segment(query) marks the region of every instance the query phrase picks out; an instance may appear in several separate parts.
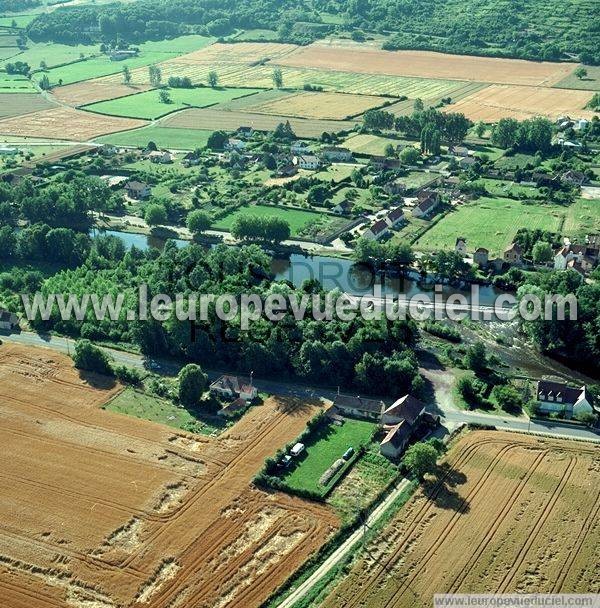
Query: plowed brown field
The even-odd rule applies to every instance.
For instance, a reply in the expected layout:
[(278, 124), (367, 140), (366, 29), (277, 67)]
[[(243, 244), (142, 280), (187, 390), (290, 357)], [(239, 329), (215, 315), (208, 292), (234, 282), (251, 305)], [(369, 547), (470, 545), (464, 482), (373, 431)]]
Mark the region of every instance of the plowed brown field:
[(305, 47), (301, 47), (290, 53), (273, 58), (272, 63), (283, 66), (337, 70), (360, 73), (381, 74), (396, 76), (408, 76), (494, 83), (526, 85), (551, 86), (569, 75), (577, 65), (572, 63), (555, 63), (455, 55), (424, 51), (386, 51), (374, 49), (366, 46), (349, 48), (341, 46), (330, 46), (325, 43), (315, 43)]
[(15, 608), (122, 608), (141, 605), (151, 608), (221, 608), (257, 606), (296, 568), (322, 544), (339, 523), (329, 509), (280, 494), (269, 494), (253, 489), (249, 483), (267, 456), (299, 434), (317, 407), (299, 402), (270, 400), (254, 409), (218, 439), (175, 433), (164, 427), (102, 410), (98, 407), (119, 390), (93, 377), (81, 378), (66, 357), (44, 350), (3, 344), (0, 348), (0, 442), (0, 474), (3, 484), (0, 502), (0, 604)]
[(390, 608), (431, 606), (433, 593), (507, 593), (560, 592), (599, 593), (600, 587), (597, 566), (600, 554), (600, 448), (594, 445), (543, 439), (501, 432), (473, 432), (457, 443), (450, 453), (436, 478), (429, 481), (368, 547), (364, 557), (357, 561), (349, 575), (322, 604), (326, 608)]

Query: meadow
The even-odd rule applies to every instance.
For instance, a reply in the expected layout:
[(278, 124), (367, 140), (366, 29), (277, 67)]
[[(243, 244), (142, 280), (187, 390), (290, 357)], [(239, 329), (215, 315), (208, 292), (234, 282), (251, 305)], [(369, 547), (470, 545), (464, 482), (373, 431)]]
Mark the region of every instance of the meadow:
[(322, 494), (327, 489), (319, 484), (319, 480), (325, 471), (351, 447), (356, 451), (361, 446), (368, 444), (376, 428), (375, 424), (365, 421), (346, 419), (342, 426), (328, 425), (320, 428), (313, 432), (305, 444), (306, 452), (300, 458), (300, 463), (281, 479), (285, 485), (292, 489), (299, 490), (308, 490)]
[(215, 222), (212, 228), (218, 230), (230, 231), (234, 221), (237, 217), (250, 215), (256, 217), (263, 217), (274, 216), (285, 220), (289, 223), (291, 231), (291, 236), (298, 236), (299, 232), (310, 223), (321, 219), (324, 215), (317, 212), (262, 205), (254, 205), (242, 207), (220, 219)]
[(137, 129), (117, 133), (97, 138), (98, 143), (106, 143), (117, 146), (134, 147), (145, 148), (149, 141), (153, 141), (158, 147), (171, 149), (192, 150), (206, 146), (211, 130), (171, 128), (151, 125)]
[(457, 237), (466, 238), (469, 250), (484, 247), (490, 250), (492, 256), (500, 255), (506, 247), (510, 244), (519, 228), (540, 229), (556, 232), (560, 227), (564, 213), (561, 207), (538, 204), (529, 204), (511, 199), (483, 197), (475, 202), (463, 205), (455, 209), (431, 227), (416, 243), (415, 247), (421, 250), (436, 251), (440, 249), (453, 250)]
[(24, 76), (16, 74), (8, 74), (0, 71), (0, 93), (21, 93), (28, 92), (35, 93), (37, 92), (30, 81)]
[(233, 99), (258, 93), (257, 89), (232, 88), (232, 89), (200, 87), (191, 89), (174, 88), (170, 89), (161, 89), (168, 92), (171, 102), (166, 104), (160, 100), (159, 90), (153, 90), (88, 105), (84, 106), (86, 110), (101, 114), (144, 119), (156, 119), (167, 114), (186, 108), (195, 107), (199, 108), (213, 105)]
[(563, 230), (565, 234), (572, 238), (577, 237), (581, 238), (590, 233), (596, 233), (600, 232), (600, 200), (580, 199), (577, 200), (566, 209), (565, 221)]

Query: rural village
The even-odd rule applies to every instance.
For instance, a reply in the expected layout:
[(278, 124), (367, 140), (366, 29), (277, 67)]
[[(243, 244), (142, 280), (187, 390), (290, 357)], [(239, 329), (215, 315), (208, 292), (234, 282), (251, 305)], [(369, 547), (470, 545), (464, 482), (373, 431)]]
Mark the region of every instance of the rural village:
[[(416, 0), (317, 1), (97, 0), (0, 0), (0, 404), (4, 489), (0, 504), (0, 606), (8, 608), (396, 608), (431, 605), (437, 593), (600, 594), (600, 517), (600, 43), (595, 2), (584, 0), (568, 10), (551, 0), (545, 24), (536, 19), (542, 0), (532, 0), (521, 14), (498, 0), (487, 2), (493, 18), (474, 1), (432, 0), (427, 10)], [(201, 293), (299, 298), (341, 294), (348, 298), (440, 296), (451, 312), (465, 309), (476, 317), (300, 319), (287, 311), (276, 321), (260, 318), (246, 330), (237, 313), (221, 319), (214, 305), (201, 321), (180, 321), (166, 304), (163, 319), (97, 316), (95, 309), (67, 319), (55, 301), (44, 315), (28, 316), (25, 295), (119, 295), (132, 308), (142, 283), (152, 296)], [(513, 298), (503, 311), (522, 310), (529, 296), (576, 297), (577, 315), (561, 321), (554, 302), (548, 318), (493, 319), (490, 312), (499, 298)], [(452, 308), (457, 293), (468, 303)]]

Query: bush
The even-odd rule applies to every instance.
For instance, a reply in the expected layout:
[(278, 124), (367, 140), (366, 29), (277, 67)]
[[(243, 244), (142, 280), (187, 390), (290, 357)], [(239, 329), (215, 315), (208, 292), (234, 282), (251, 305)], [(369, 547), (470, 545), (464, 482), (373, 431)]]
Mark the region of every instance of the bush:
[(114, 374), (116, 375), (117, 379), (123, 383), (136, 386), (141, 384), (142, 376), (139, 370), (123, 365), (113, 367)]
[(75, 351), (72, 357), (75, 367), (79, 369), (90, 371), (110, 376), (114, 375), (110, 364), (110, 360), (107, 354), (89, 341), (84, 339), (77, 342), (75, 346)]
[(428, 333), (437, 337), (445, 339), (452, 342), (459, 343), (462, 339), (460, 333), (456, 329), (438, 322), (432, 321), (424, 323), (423, 329)]

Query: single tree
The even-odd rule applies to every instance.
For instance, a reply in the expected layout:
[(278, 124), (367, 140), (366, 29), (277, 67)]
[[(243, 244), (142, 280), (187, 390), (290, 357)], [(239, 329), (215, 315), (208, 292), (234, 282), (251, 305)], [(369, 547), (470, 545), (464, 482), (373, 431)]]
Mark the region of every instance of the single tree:
[(132, 79), (132, 75), (130, 70), (128, 66), (124, 65), (122, 69), (123, 80), (124, 84), (130, 84)]
[(209, 214), (200, 210), (196, 210), (189, 213), (187, 217), (186, 224), (189, 231), (195, 236), (197, 236), (203, 233), (210, 228), (212, 222)]
[(403, 461), (409, 470), (414, 474), (417, 479), (422, 480), (426, 473), (433, 473), (436, 469), (436, 464), (438, 453), (434, 446), (423, 442), (414, 444), (407, 449), (404, 456)]
[(553, 259), (554, 255), (552, 247), (548, 242), (543, 241), (539, 241), (532, 247), (532, 258), (535, 263), (539, 264), (543, 264), (549, 262)]
[(280, 89), (283, 87), (283, 74), (281, 69), (276, 67), (273, 71), (272, 77), (275, 88)]
[(219, 78), (219, 77), (216, 71), (212, 70), (208, 73), (207, 79), (208, 83), (211, 88), (215, 88), (218, 86)]
[(39, 83), (40, 88), (45, 91), (50, 89), (51, 87), (49, 79), (47, 74), (44, 74), (40, 80)]
[(39, 65), (40, 69), (44, 71), (48, 70), (47, 69), (47, 63), (43, 60), (41, 60)]
[(150, 84), (154, 87), (159, 87), (161, 83), (162, 79), (162, 71), (158, 66), (154, 65), (150, 65), (148, 69), (149, 73), (149, 78)]
[(113, 375), (108, 355), (104, 351), (93, 345), (89, 340), (85, 339), (77, 341), (72, 357), (75, 367), (79, 369), (95, 372), (106, 375)]
[(164, 104), (168, 104), (172, 103), (172, 100), (170, 94), (167, 90), (163, 89), (162, 88), (159, 92), (159, 98), (160, 102)]
[(575, 76), (579, 79), (581, 80), (587, 77), (588, 73), (587, 69), (582, 66), (579, 66), (574, 72)]
[(477, 137), (482, 138), (486, 131), (486, 126), (484, 122), (480, 121), (476, 123), (475, 128), (475, 132), (477, 136)]
[(208, 377), (202, 370), (200, 366), (196, 364), (188, 364), (180, 370), (178, 377), (179, 384), (178, 391), (179, 402), (188, 407), (193, 407), (198, 405), (204, 391), (206, 390)]
[(144, 217), (146, 222), (150, 226), (157, 226), (166, 224), (167, 220), (167, 213), (165, 208), (162, 204), (154, 203), (147, 206)]

